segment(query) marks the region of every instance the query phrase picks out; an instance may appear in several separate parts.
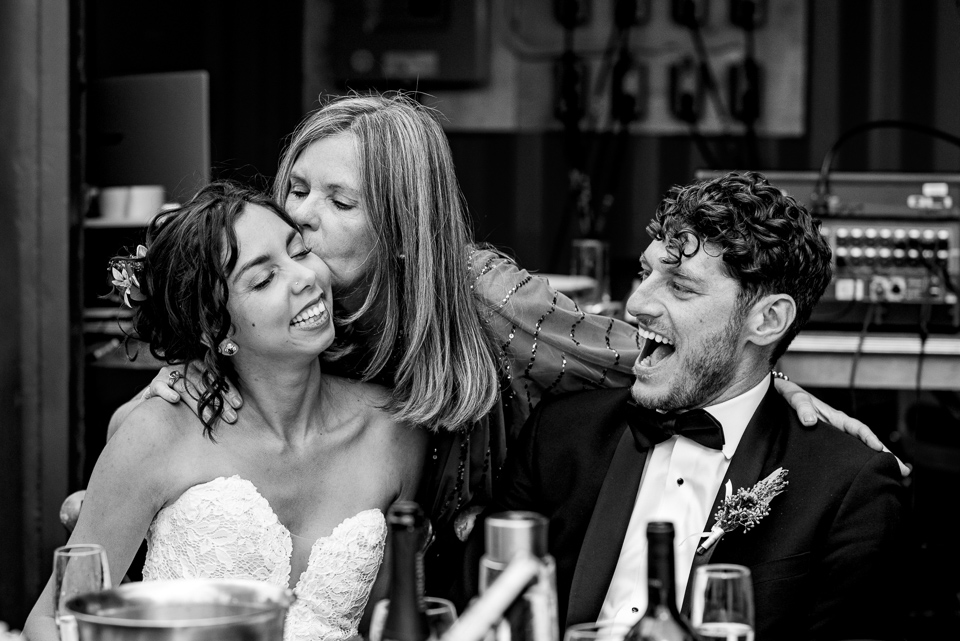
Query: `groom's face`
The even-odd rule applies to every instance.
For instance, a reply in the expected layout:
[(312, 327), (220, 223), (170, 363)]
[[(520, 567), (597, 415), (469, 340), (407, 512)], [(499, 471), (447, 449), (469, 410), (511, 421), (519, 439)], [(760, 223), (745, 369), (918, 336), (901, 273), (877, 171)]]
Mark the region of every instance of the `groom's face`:
[[(654, 240), (641, 257), (641, 284), (628, 300), (627, 309), (638, 321), (642, 347), (641, 354), (634, 366), (635, 381), (631, 393), (638, 403), (647, 407), (666, 410), (691, 409), (721, 402), (737, 375), (738, 367), (743, 358), (744, 342), (743, 335), (744, 319), (738, 303), (739, 283), (725, 271), (718, 248), (704, 244), (692, 257), (686, 257), (678, 264), (663, 262), (671, 257), (664, 242)], [(692, 251), (696, 241), (688, 241), (686, 251)]]

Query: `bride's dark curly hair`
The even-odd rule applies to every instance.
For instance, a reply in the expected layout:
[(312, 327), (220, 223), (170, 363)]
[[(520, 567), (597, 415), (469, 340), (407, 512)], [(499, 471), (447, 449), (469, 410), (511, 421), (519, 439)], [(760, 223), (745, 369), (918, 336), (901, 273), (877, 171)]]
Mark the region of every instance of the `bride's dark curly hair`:
[(230, 359), (220, 354), (217, 348), (230, 332), (232, 320), (227, 308), (229, 296), (228, 279), (239, 257), (235, 225), (247, 205), (258, 205), (271, 211), (294, 229), (300, 228), (279, 205), (268, 196), (227, 181), (220, 181), (204, 187), (188, 202), (179, 208), (161, 213), (152, 220), (147, 231), (146, 255), (142, 257), (124, 257), (120, 260), (138, 276), (140, 294), (135, 300), (134, 329), (139, 339), (148, 342), (152, 355), (169, 364), (195, 363), (200, 366), (204, 390), (198, 395), (198, 414), (203, 422), (205, 435), (213, 440), (213, 430), (223, 411), (228, 378), (235, 386), (239, 384)]
[(646, 232), (653, 238), (665, 242), (670, 257), (666, 262), (677, 264), (703, 250), (709, 253), (718, 250), (729, 275), (741, 284), (738, 305), (741, 313), (762, 296), (775, 293), (786, 293), (794, 299), (797, 310), (796, 319), (771, 354), (771, 365), (781, 356), (810, 316), (814, 306), (832, 278), (831, 251), (820, 231), (820, 222), (792, 197), (770, 184), (762, 174), (756, 172), (732, 173), (723, 176), (672, 188), (660, 205)]

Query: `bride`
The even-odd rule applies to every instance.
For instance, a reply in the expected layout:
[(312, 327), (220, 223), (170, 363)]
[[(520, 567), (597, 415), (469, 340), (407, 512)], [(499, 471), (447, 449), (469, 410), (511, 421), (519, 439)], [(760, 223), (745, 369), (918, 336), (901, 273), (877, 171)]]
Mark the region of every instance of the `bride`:
[[(172, 405), (159, 398), (147, 400), (130, 413), (101, 454), (90, 481), (71, 543), (99, 543), (106, 548), (114, 584), (120, 581), (144, 537), (149, 543), (143, 579), (190, 577), (255, 578), (291, 588), (298, 597), (287, 618), (285, 639), (344, 639), (355, 635), (372, 588), (378, 596), (385, 590), (384, 577), (374, 585), (382, 559), (386, 534), (384, 514), (392, 502), (415, 496), (428, 432), (395, 422), (383, 409), (389, 399), (388, 391), (375, 385), (324, 374), (319, 356), (334, 342), (329, 270), (322, 260), (306, 249), (298, 226), (269, 198), (226, 183), (209, 185), (181, 209), (160, 215), (149, 227), (147, 249), (116, 264), (115, 282), (135, 307), (135, 329), (157, 356), (170, 363), (202, 362), (208, 391), (201, 397), (202, 422), (186, 404)], [(56, 641), (51, 580), (30, 615), (23, 632), (33, 641)], [(243, 393), (244, 409), (235, 425), (219, 421), (227, 379)]]

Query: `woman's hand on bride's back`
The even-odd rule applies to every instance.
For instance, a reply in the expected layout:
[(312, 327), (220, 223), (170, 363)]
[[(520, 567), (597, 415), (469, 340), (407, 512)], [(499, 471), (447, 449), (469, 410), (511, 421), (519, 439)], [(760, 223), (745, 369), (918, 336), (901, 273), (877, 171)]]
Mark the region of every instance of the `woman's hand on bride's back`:
[[(107, 437), (111, 436), (130, 412), (143, 401), (153, 397), (158, 397), (172, 404), (182, 401), (196, 414), (200, 392), (203, 388), (201, 373), (199, 367), (192, 362), (187, 365), (166, 366), (161, 368), (149, 385), (140, 393), (115, 411), (110, 420)], [(237, 421), (237, 412), (243, 403), (240, 393), (228, 382), (228, 388), (224, 395), (226, 403), (221, 419), (231, 424)]]
[[(161, 369), (141, 395), (143, 400), (156, 396), (162, 398), (172, 404), (184, 401), (196, 415), (198, 402), (204, 388), (200, 368), (192, 362), (186, 365), (166, 366)], [(235, 423), (237, 419), (236, 410), (240, 408), (243, 402), (239, 392), (227, 381), (228, 388), (223, 397), (227, 404), (221, 417), (227, 423)]]

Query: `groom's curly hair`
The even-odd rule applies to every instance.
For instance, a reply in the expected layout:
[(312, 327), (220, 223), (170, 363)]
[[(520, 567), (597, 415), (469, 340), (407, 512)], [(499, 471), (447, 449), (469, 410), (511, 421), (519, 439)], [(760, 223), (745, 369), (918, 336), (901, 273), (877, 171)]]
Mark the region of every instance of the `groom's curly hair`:
[(294, 229), (300, 229), (286, 212), (268, 196), (227, 181), (219, 181), (204, 187), (190, 201), (174, 210), (162, 212), (152, 220), (147, 231), (147, 250), (140, 269), (140, 286), (144, 299), (135, 307), (134, 328), (140, 340), (148, 342), (152, 355), (169, 364), (195, 363), (200, 366), (204, 389), (198, 393), (188, 384), (188, 390), (198, 399), (198, 414), (203, 422), (205, 435), (213, 440), (213, 429), (223, 412), (228, 379), (236, 385), (236, 373), (229, 358), (220, 354), (217, 348), (230, 333), (232, 320), (227, 308), (229, 296), (228, 278), (236, 264), (239, 251), (235, 225), (247, 205), (254, 204), (270, 210)]
[(810, 316), (813, 308), (832, 278), (831, 251), (820, 231), (820, 222), (792, 197), (769, 183), (762, 174), (756, 172), (730, 173), (723, 176), (672, 188), (660, 205), (647, 231), (651, 237), (666, 244), (672, 265), (695, 255), (703, 248), (712, 255), (718, 250), (728, 274), (740, 283), (738, 305), (741, 313), (765, 294), (782, 293), (790, 295), (796, 303), (797, 313), (792, 325), (773, 351), (769, 362), (776, 362)]

